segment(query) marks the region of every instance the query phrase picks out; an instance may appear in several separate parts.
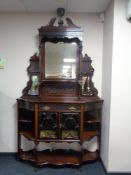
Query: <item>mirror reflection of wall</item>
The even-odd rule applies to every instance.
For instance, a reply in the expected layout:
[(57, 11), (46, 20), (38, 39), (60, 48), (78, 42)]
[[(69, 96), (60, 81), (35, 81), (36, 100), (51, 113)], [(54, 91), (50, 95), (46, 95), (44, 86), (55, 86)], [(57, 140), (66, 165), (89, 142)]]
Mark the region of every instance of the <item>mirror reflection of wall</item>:
[(75, 43), (66, 43), (60, 42), (56, 43), (46, 42), (45, 45), (45, 78), (50, 78), (67, 79), (74, 79), (76, 78), (76, 74), (77, 56), (77, 44)]

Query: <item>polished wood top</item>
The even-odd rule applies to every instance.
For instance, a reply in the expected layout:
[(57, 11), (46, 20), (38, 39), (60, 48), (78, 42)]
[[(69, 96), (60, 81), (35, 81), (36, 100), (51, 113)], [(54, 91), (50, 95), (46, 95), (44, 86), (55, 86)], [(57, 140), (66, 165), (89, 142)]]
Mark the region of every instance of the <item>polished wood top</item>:
[(97, 102), (102, 103), (103, 101), (104, 100), (98, 97), (87, 97), (89, 98), (85, 97), (66, 97), (68, 98), (64, 97), (55, 97), (41, 98), (38, 96), (25, 96), (17, 99), (18, 101), (21, 100), (30, 102), (35, 103), (73, 103), (80, 104), (89, 103), (93, 103)]

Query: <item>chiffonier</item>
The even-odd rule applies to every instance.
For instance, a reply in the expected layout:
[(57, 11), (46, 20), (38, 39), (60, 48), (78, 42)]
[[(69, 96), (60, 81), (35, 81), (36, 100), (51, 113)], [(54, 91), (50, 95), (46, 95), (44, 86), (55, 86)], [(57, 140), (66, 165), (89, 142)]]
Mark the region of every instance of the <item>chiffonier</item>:
[(47, 25), (43, 26), (38, 29), (39, 41), (39, 53), (35, 53), (30, 59), (30, 63), (27, 69), (29, 80), (26, 87), (23, 89), (22, 96), (17, 99), (18, 107), (18, 157), (23, 160), (27, 161), (31, 161), (38, 165), (52, 164), (53, 165), (64, 165), (68, 164), (75, 165), (79, 165), (85, 162), (95, 160), (99, 157), (100, 151), (101, 121), (101, 112), (103, 100), (98, 97), (98, 92), (92, 81), (94, 70), (91, 64), (92, 60), (87, 54), (83, 55), (82, 52), (82, 41), (83, 33), (82, 29), (74, 24), (70, 18), (60, 19), (52, 18)]

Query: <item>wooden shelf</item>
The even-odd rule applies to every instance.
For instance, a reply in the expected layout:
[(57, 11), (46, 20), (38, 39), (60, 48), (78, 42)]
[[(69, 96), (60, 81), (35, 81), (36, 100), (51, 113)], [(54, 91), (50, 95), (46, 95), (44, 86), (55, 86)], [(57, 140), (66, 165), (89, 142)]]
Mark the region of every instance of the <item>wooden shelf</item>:
[(100, 119), (93, 117), (91, 118), (90, 118), (86, 121), (83, 122), (87, 123), (100, 123)]
[(20, 119), (19, 122), (32, 123), (34, 121), (25, 119)]
[(98, 132), (96, 131), (84, 131), (82, 136), (83, 140), (90, 140), (92, 137), (97, 136), (98, 136)]
[(99, 157), (97, 150), (96, 152), (92, 152), (84, 151), (84, 154), (80, 153), (82, 152), (70, 151), (57, 150), (50, 152), (52, 151), (47, 150), (45, 151), (35, 152), (34, 150), (23, 152), (25, 151), (20, 150), (18, 154), (19, 154), (19, 157), (23, 160), (27, 160), (35, 162), (38, 165), (44, 165), (48, 164), (57, 165), (66, 165), (64, 164), (73, 165), (79, 165), (83, 163), (88, 161), (92, 161), (98, 158), (98, 155)]
[(70, 152), (64, 151), (59, 151), (55, 150), (57, 151), (51, 151), (53, 152), (47, 151), (41, 152), (37, 152), (37, 158), (38, 162), (36, 162), (40, 165), (48, 164), (59, 165), (69, 164), (78, 165), (80, 164), (80, 154), (81, 153), (77, 152), (74, 154)]
[(80, 142), (80, 140), (78, 139), (63, 139), (65, 140), (59, 139), (38, 139), (39, 142)]
[(34, 136), (33, 133), (24, 131), (20, 131), (19, 134), (24, 136), (25, 137), (30, 140), (34, 140)]
[(97, 151), (95, 152), (88, 152), (88, 151), (84, 153), (82, 157), (82, 162), (91, 161), (96, 159), (100, 156), (99, 155)]
[(22, 151), (21, 148), (18, 152), (18, 157), (23, 160), (26, 160), (35, 162), (35, 157), (34, 150), (26, 151)]

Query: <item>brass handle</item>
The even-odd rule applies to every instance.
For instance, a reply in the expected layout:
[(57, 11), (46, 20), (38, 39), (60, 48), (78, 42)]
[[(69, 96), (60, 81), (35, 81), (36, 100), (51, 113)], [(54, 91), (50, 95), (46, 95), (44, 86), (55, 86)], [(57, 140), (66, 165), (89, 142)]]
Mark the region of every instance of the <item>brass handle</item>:
[(76, 107), (72, 106), (68, 108), (70, 109), (69, 110), (73, 111), (77, 109)]
[(50, 109), (50, 107), (46, 105), (46, 106), (43, 107), (44, 112), (45, 111), (49, 111)]

